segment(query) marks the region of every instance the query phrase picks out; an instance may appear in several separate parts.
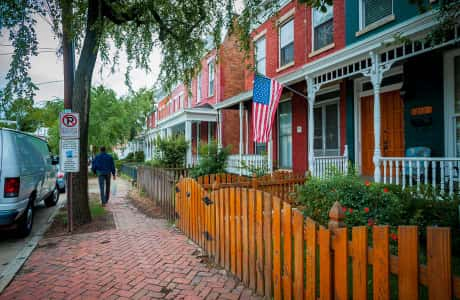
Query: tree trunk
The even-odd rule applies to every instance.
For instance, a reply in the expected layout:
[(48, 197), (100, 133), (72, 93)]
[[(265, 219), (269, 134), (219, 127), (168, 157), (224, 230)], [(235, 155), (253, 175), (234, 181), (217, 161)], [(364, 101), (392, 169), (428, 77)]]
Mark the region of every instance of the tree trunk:
[(80, 113), (80, 172), (73, 175), (72, 188), (73, 199), (72, 203), (73, 213), (73, 221), (75, 225), (79, 225), (87, 223), (91, 221), (91, 215), (89, 207), (88, 184), (88, 136), (89, 120), (90, 102), (91, 84), (92, 76), (98, 52), (101, 24), (96, 24), (101, 15), (100, 12), (100, 0), (89, 0), (88, 7), (86, 32), (83, 45), (76, 72), (72, 96), (73, 104), (72, 102), (73, 111)]

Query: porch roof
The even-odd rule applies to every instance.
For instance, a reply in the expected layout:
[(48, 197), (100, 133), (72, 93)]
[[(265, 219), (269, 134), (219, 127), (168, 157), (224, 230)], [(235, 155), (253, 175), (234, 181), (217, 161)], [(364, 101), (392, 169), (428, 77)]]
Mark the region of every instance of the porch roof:
[(217, 112), (215, 109), (208, 107), (196, 107), (194, 108), (187, 108), (183, 109), (168, 117), (158, 122), (159, 129), (169, 128), (178, 125), (187, 121), (194, 121), (213, 122), (217, 122)]

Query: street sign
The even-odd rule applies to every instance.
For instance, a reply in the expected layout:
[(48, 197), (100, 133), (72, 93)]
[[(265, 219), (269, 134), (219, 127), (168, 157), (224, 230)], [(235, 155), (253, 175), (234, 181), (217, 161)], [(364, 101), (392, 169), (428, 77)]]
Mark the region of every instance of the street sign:
[(60, 115), (60, 129), (61, 139), (78, 139), (79, 137), (79, 126), (80, 128), (79, 119), (79, 113), (75, 113), (61, 112)]
[(79, 172), (79, 139), (61, 139), (61, 147), (60, 151), (61, 155), (60, 154), (61, 170), (64, 172), (70, 172), (74, 173)]

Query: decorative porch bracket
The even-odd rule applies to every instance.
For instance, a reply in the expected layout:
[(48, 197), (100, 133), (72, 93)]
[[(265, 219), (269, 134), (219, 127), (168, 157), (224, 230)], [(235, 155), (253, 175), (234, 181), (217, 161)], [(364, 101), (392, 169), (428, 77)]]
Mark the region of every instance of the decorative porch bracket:
[(381, 82), (382, 82), (384, 73), (390, 69), (394, 61), (388, 61), (384, 63), (380, 63), (380, 58), (378, 53), (372, 51), (369, 53), (371, 60), (372, 64), (370, 68), (363, 71), (362, 74), (365, 76), (369, 77), (373, 86), (374, 98), (374, 148), (373, 161), (375, 169), (374, 170), (374, 178), (375, 182), (381, 182), (381, 178), (380, 159), (382, 155), (381, 150), (381, 146), (380, 142), (381, 138), (381, 107), (380, 102)]
[(315, 82), (313, 77), (306, 76), (305, 78), (307, 83), (307, 87), (308, 109), (308, 164), (309, 162), (308, 168), (312, 176), (314, 173), (314, 116), (314, 106), (316, 94), (320, 88), (321, 84)]

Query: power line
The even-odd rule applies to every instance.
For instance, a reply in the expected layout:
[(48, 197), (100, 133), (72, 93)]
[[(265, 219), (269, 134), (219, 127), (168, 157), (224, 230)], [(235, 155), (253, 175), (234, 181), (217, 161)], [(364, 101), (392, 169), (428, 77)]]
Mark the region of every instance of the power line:
[[(44, 51), (40, 51), (36, 52), (39, 54), (44, 53), (56, 53), (56, 50), (42, 50)], [(11, 52), (9, 53), (0, 53), (0, 56), (11, 55), (15, 54), (13, 53), (15, 52)]]
[(53, 81), (49, 81), (34, 83), (36, 85), (43, 85), (47, 84), (56, 83), (64, 82), (64, 80), (55, 80)]

